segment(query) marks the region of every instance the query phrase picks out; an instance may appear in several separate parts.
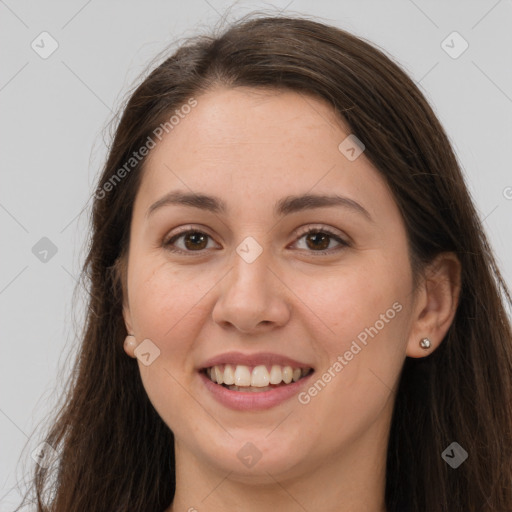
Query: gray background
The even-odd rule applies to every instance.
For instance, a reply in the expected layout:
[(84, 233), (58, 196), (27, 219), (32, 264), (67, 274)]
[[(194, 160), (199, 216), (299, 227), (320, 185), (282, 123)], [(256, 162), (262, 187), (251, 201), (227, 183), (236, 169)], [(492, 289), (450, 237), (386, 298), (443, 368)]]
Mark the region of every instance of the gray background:
[[(47, 413), (56, 403), (77, 345), (76, 332), (83, 318), (83, 299), (78, 294), (73, 310), (73, 292), (85, 253), (89, 200), (106, 153), (107, 123), (131, 86), (157, 54), (171, 42), (212, 26), (225, 14), (228, 21), (254, 10), (307, 14), (346, 29), (377, 44), (402, 65), (423, 90), (448, 133), (466, 175), (467, 182), (508, 283), (512, 282), (512, 243), (510, 239), (512, 211), (512, 30), (512, 2), (504, 0), (458, 1), (324, 1), (230, 2), (219, 0), (189, 0), (185, 3), (157, 1), (110, 1), (86, 0), (36, 2), (0, 0), (1, 65), (0, 70), (0, 125), (2, 186), (0, 190), (0, 221), (2, 229), (0, 291), (2, 357), (0, 361), (0, 510), (12, 510), (18, 502), (17, 480), (21, 489), (35, 462), (29, 456), (41, 440), (39, 428), (46, 426)], [(444, 51), (440, 43), (455, 30), (470, 44), (467, 50), (455, 60)], [(51, 41), (37, 36), (46, 30), (60, 46), (45, 60), (30, 47), (33, 41), (48, 52)], [(42, 239), (47, 237), (58, 251), (42, 253), (48, 243)], [(447, 40), (456, 51), (461, 41)]]

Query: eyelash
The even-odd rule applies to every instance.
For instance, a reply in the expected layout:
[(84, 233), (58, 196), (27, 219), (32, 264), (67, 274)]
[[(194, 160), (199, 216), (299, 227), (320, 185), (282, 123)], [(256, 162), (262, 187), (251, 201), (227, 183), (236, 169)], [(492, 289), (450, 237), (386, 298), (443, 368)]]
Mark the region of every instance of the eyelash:
[[(344, 240), (328, 228), (322, 226), (322, 227), (309, 228), (298, 236), (297, 241), (306, 236), (312, 234), (316, 234), (320, 233), (325, 234), (332, 238), (341, 244), (341, 246), (335, 249), (329, 249), (316, 251), (312, 250), (305, 250), (316, 255), (322, 255), (331, 254), (350, 246), (348, 242)], [(164, 241), (163, 246), (168, 250), (175, 253), (187, 254), (188, 255), (192, 253), (204, 253), (205, 249), (194, 251), (178, 249), (171, 246), (174, 242), (185, 235), (193, 233), (205, 235), (211, 239), (212, 237), (206, 233), (197, 229), (192, 229), (186, 228), (185, 230), (173, 235), (173, 236)]]

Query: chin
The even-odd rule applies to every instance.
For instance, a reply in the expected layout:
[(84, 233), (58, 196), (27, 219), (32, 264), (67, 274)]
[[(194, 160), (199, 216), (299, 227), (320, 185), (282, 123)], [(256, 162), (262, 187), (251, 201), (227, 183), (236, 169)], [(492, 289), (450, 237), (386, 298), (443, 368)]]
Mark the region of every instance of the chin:
[[(289, 477), (303, 473), (311, 466), (309, 459), (309, 450), (304, 444), (304, 440), (297, 439), (295, 443), (283, 432), (281, 436), (276, 435), (270, 440), (268, 428), (265, 433), (252, 434), (247, 431), (247, 436), (243, 436), (238, 432), (236, 438), (225, 439), (222, 444), (213, 441), (202, 448), (204, 452), (197, 454), (198, 458), (206, 461), (217, 470), (226, 474), (230, 473), (229, 479), (247, 483), (268, 483), (279, 476), (280, 478)], [(215, 451), (210, 449), (215, 445)]]

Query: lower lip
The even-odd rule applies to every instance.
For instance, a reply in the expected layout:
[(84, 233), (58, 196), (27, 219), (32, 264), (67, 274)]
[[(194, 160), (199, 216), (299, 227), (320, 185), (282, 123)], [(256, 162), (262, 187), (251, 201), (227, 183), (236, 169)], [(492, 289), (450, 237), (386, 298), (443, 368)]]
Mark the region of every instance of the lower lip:
[(234, 391), (211, 381), (204, 373), (200, 372), (199, 374), (205, 386), (212, 394), (215, 399), (226, 407), (237, 410), (265, 410), (276, 406), (296, 395), (299, 391), (307, 382), (313, 374), (313, 372), (297, 381), (284, 386), (280, 386), (267, 391), (255, 392), (250, 392)]

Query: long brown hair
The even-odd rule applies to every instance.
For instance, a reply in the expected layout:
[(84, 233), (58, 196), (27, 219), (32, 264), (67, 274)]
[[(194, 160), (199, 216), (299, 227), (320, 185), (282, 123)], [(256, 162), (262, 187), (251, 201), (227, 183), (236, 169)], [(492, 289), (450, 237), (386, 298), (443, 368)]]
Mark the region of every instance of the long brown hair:
[[(86, 321), (75, 365), (69, 380), (65, 404), (59, 409), (45, 439), (59, 454), (50, 487), (51, 470), (36, 465), (33, 486), (39, 511), (161, 511), (172, 502), (175, 490), (173, 434), (153, 408), (141, 382), (137, 361), (124, 354), (125, 325), (122, 316), (123, 276), (119, 273), (127, 254), (132, 209), (145, 159), (139, 161), (114, 184), (112, 178), (175, 110), (216, 85), (288, 89), (328, 100), (366, 147), (365, 154), (389, 184), (405, 221), (414, 275), (419, 277), (426, 264), (443, 251), (454, 251), (461, 263), (461, 294), (455, 318), (439, 348), (426, 358), (406, 359), (400, 379), (391, 426), (388, 449), (385, 498), (388, 512), (393, 512), (406, 505), (411, 512), (512, 512), (512, 331), (505, 306), (512, 305), (510, 294), (500, 273), (446, 133), (415, 83), (387, 56), (371, 44), (340, 29), (304, 17), (264, 16), (251, 14), (217, 34), (190, 37), (143, 80), (124, 107), (93, 201), (91, 239), (83, 271), (89, 294)], [(468, 452), (467, 461), (453, 470), (440, 455), (454, 441)], [(52, 496), (44, 503), (45, 490)]]

